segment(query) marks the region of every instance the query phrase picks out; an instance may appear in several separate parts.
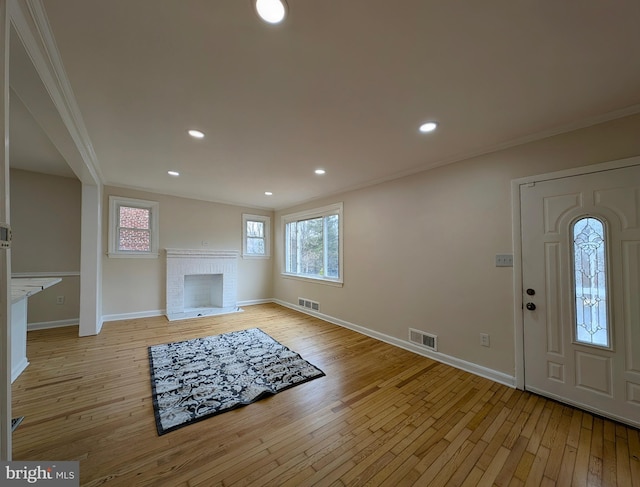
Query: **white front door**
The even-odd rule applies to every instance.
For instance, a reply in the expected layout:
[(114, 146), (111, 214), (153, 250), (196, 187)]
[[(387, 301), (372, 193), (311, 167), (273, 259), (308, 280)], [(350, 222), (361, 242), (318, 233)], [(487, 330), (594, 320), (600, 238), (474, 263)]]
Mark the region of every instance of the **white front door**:
[(640, 427), (640, 165), (622, 168), (522, 185), (520, 189), (521, 207), (523, 329), (524, 335), (524, 373), (525, 389)]

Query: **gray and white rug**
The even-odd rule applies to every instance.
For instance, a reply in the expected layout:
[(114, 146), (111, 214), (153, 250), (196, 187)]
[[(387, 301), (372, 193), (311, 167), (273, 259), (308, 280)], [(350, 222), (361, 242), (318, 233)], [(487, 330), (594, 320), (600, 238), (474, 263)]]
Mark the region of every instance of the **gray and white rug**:
[(191, 340), (152, 346), (148, 347), (154, 408), (158, 434), (162, 435), (187, 425), (226, 411), (249, 404), (268, 395), (272, 395), (291, 387), (325, 375), (322, 371), (259, 329), (255, 328)]

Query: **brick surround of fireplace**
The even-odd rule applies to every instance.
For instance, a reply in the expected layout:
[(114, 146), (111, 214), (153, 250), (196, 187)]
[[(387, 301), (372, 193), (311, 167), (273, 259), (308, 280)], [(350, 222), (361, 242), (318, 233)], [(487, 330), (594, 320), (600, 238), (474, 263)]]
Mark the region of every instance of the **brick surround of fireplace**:
[(225, 251), (194, 249), (166, 249), (166, 316), (171, 321), (236, 312), (241, 311), (237, 306), (237, 285), (238, 251)]

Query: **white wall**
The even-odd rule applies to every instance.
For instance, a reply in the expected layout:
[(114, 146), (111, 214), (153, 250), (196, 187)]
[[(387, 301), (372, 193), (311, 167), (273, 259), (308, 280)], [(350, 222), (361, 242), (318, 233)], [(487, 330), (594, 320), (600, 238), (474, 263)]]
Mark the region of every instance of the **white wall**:
[[(510, 181), (516, 178), (640, 155), (640, 114), (427, 171), (400, 179), (276, 212), (274, 223), (274, 298), (295, 305), (299, 296), (320, 302), (321, 313), (396, 339), (407, 340), (409, 327), (439, 335), (439, 352), (511, 376), (515, 375), (512, 268), (495, 268), (495, 253), (512, 253), (512, 227)], [(283, 214), (332, 203), (344, 201), (344, 284), (341, 288), (284, 278), (280, 274), (283, 251), (283, 241), (280, 223)], [(480, 332), (491, 334), (491, 348), (480, 347)]]
[[(103, 257), (103, 315), (108, 319), (115, 319), (124, 315), (136, 313), (164, 312), (166, 305), (165, 289), (166, 277), (164, 248), (231, 250), (242, 251), (242, 213), (272, 216), (273, 212), (252, 208), (246, 208), (107, 186), (104, 190), (103, 209), (103, 248), (107, 250), (108, 228), (109, 195), (136, 198), (159, 202), (160, 226), (160, 256), (156, 259), (116, 258)], [(269, 300), (272, 296), (272, 259), (244, 259), (240, 258), (238, 264), (238, 301)], [(204, 247), (202, 241), (208, 242), (208, 246)]]

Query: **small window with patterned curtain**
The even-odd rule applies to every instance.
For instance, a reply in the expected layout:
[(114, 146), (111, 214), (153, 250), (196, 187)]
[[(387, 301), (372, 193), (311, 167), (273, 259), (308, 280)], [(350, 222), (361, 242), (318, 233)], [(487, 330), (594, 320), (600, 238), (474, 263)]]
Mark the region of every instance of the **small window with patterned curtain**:
[(610, 348), (610, 331), (608, 310), (609, 306), (608, 298), (609, 294), (607, 279), (608, 270), (605, 225), (601, 220), (593, 217), (584, 217), (574, 222), (572, 235), (574, 303), (575, 329), (575, 342)]

